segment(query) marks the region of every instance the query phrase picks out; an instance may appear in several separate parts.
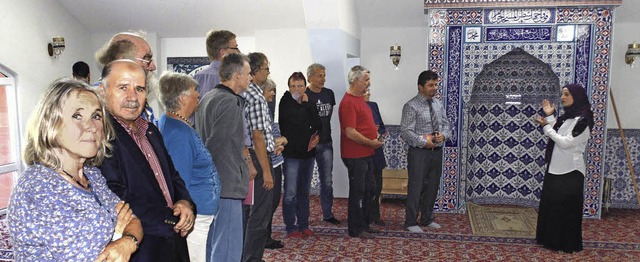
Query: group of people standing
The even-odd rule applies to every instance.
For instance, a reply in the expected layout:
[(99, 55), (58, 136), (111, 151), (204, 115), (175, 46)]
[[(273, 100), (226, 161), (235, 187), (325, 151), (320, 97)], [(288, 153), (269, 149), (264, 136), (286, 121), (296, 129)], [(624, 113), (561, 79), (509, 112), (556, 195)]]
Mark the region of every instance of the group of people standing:
[[(118, 33), (96, 53), (96, 59), (103, 67), (101, 76), (94, 86), (87, 86), (88, 76), (79, 81), (68, 78), (57, 79), (47, 90), (31, 118), (24, 158), (29, 166), (20, 177), (10, 202), (8, 221), (14, 243), (15, 257), (19, 260), (44, 259), (48, 260), (219, 261), (260, 261), (265, 247), (281, 248), (284, 244), (271, 238), (271, 220), (280, 200), (282, 177), (285, 172), (285, 195), (291, 196), (285, 204), (302, 210), (306, 198), (306, 217), (293, 218), (299, 233), (314, 234), (308, 227), (308, 178), (304, 197), (305, 182), (296, 180), (307, 173), (292, 164), (297, 159), (295, 134), (290, 144), (273, 119), (275, 84), (269, 78), (269, 61), (263, 53), (240, 54), (234, 34), (225, 30), (208, 32), (206, 45), (211, 64), (192, 78), (183, 74), (164, 72), (158, 82), (159, 98), (166, 112), (158, 117), (148, 105), (148, 92), (155, 86), (153, 53), (141, 33)], [(318, 158), (322, 173), (324, 217), (328, 223), (341, 223), (332, 214), (332, 153), (330, 132), (329, 121), (335, 100), (330, 92), (331, 99), (319, 98), (311, 103), (317, 120), (315, 130), (320, 131), (310, 149), (308, 139), (304, 143), (304, 159), (314, 161), (317, 144), (325, 145), (326, 159)], [(316, 63), (309, 77), (324, 85), (324, 67)], [(322, 121), (317, 112), (322, 110), (326, 113)], [(283, 133), (292, 133), (292, 129), (282, 128)]]
[[(51, 84), (37, 106), (29, 124), (23, 158), (29, 166), (20, 177), (9, 203), (8, 221), (17, 260), (182, 261), (261, 261), (265, 248), (282, 248), (285, 244), (271, 237), (271, 223), (282, 193), (282, 214), (288, 238), (301, 238), (315, 235), (309, 227), (309, 192), (314, 162), (318, 165), (323, 220), (337, 225), (342, 222), (333, 216), (333, 151), (330, 122), (336, 102), (334, 92), (325, 86), (326, 68), (320, 64), (309, 65), (306, 75), (295, 71), (287, 80), (288, 88), (279, 102), (279, 125), (274, 120), (276, 86), (269, 78), (269, 59), (262, 53), (241, 54), (233, 33), (223, 29), (207, 33), (206, 48), (211, 64), (191, 77), (184, 74), (164, 72), (158, 82), (159, 98), (166, 112), (157, 118), (147, 103), (149, 90), (155, 85), (153, 54), (143, 35), (136, 33), (118, 33), (95, 54), (103, 68), (100, 80), (93, 86), (66, 77)], [(362, 66), (353, 66), (347, 74), (349, 87), (339, 105), (340, 153), (349, 177), (348, 236), (370, 239), (381, 231), (371, 224), (382, 226), (379, 203), (382, 186), (382, 170), (386, 165), (382, 148), (387, 132), (376, 103), (369, 101), (371, 72)], [(400, 137), (409, 144), (408, 161), (409, 184), (404, 227), (411, 232), (422, 232), (421, 226), (441, 228), (434, 220), (433, 210), (441, 177), (442, 148), (451, 131), (442, 102), (435, 98), (439, 79), (434, 71), (423, 71), (417, 79), (418, 94), (403, 106)], [(542, 194), (540, 221), (538, 225), (538, 242), (555, 248), (554, 231), (558, 228), (575, 231), (579, 229), (554, 222), (567, 203), (572, 204), (571, 215), (575, 224), (582, 198), (575, 196), (566, 201), (556, 202), (565, 182), (575, 184), (573, 195), (577, 195), (584, 172), (584, 161), (577, 156), (586, 143), (594, 121), (581, 87), (568, 86), (563, 89), (564, 115), (555, 120), (553, 106), (545, 99), (543, 108), (548, 117), (538, 120), (551, 140), (548, 158), (549, 168)], [(560, 248), (580, 251), (581, 245)]]

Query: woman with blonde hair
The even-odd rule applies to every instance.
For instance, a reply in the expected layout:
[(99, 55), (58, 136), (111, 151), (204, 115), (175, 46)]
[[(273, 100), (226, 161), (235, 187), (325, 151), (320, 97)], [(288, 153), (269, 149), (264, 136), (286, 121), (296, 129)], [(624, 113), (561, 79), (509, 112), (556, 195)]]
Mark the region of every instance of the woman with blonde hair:
[(106, 116), (107, 112), (104, 104), (95, 92), (86, 83), (68, 78), (63, 78), (52, 83), (38, 104), (29, 122), (23, 158), (28, 167), (21, 175), (12, 194), (8, 209), (9, 231), (14, 242), (14, 253), (17, 261), (51, 260), (60, 261), (128, 260), (137, 249), (138, 242), (142, 240), (143, 233), (140, 221), (133, 216), (128, 204), (124, 204), (107, 186), (105, 180), (97, 166), (107, 157), (110, 146), (109, 141), (113, 136), (113, 129)]

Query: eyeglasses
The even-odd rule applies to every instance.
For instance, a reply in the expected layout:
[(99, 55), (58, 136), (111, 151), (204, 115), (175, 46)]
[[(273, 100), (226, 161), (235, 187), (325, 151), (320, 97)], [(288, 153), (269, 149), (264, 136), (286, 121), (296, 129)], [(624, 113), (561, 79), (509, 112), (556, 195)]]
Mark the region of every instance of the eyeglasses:
[(153, 58), (151, 58), (148, 60), (147, 60), (140, 58), (136, 58), (136, 60), (143, 62), (148, 68), (153, 61)]
[(231, 49), (239, 51), (239, 48), (237, 47), (227, 47), (224, 49)]
[(258, 68), (261, 70), (267, 70), (265, 71), (270, 72), (270, 68), (268, 67), (264, 68)]

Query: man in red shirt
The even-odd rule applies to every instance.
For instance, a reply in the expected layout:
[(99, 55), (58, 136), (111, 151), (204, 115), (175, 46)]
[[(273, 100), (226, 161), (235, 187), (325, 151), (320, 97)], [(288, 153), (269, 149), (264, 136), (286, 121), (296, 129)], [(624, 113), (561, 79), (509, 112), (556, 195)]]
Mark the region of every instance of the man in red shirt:
[(339, 106), (339, 116), (341, 132), (341, 155), (348, 172), (349, 180), (348, 221), (348, 232), (350, 236), (366, 239), (375, 238), (369, 233), (380, 233), (369, 226), (369, 212), (375, 192), (375, 181), (372, 175), (374, 149), (382, 146), (383, 142), (378, 139), (378, 135), (371, 111), (363, 97), (370, 85), (370, 78), (369, 71), (361, 66), (355, 66), (350, 69), (348, 76), (349, 88), (345, 94)]

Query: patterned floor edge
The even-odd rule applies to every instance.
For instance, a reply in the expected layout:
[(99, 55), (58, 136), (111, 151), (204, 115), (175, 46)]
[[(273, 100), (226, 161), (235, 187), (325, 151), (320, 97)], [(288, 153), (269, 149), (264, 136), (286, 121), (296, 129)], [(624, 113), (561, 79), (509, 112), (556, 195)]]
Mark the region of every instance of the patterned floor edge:
[(0, 261), (12, 261), (13, 259), (13, 254), (11, 250), (8, 250), (0, 249)]
[[(490, 243), (516, 245), (536, 245), (535, 239), (519, 238), (507, 238), (497, 237), (479, 236), (460, 234), (436, 233), (417, 233), (402, 231), (385, 230), (380, 233), (375, 233), (376, 237), (391, 238), (400, 238), (425, 240), (446, 241), (477, 243)], [(583, 240), (583, 245), (584, 249), (604, 250), (619, 250), (640, 251), (640, 243), (623, 243), (613, 242), (593, 241)], [(311, 227), (316, 234), (335, 235), (341, 235), (348, 237), (346, 228)], [(273, 225), (274, 232), (285, 232), (285, 227), (280, 225)]]

